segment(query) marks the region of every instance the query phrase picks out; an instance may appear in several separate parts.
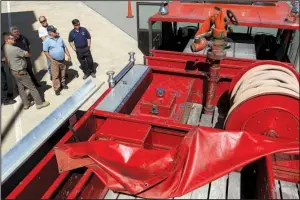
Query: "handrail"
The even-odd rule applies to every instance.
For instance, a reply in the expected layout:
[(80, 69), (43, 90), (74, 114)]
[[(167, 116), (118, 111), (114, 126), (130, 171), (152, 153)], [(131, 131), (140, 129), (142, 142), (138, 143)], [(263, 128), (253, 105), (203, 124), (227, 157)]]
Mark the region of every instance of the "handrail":
[(135, 57), (134, 59), (135, 52), (129, 52), (128, 54), (130, 55), (129, 62), (114, 78), (113, 76), (115, 72), (113, 71), (108, 71), (107, 74), (109, 77), (108, 81), (110, 89), (111, 88), (113, 88), (128, 72), (134, 65), (135, 63)]
[(25, 162), (57, 131), (57, 129), (61, 127), (67, 119), (75, 113), (80, 107), (84, 103), (104, 84), (102, 84), (97, 87), (90, 79), (82, 86), (71, 96), (61, 105), (48, 116), (41, 122), (23, 138), (9, 151), (4, 155), (2, 159), (1, 182), (2, 184)]

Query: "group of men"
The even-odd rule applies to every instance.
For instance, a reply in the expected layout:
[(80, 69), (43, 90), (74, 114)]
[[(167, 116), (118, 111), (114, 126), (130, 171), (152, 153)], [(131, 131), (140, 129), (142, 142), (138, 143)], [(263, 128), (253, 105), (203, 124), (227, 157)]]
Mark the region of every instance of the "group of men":
[[(35, 103), (38, 110), (51, 104), (47, 101), (43, 101), (37, 89), (40, 85), (35, 77), (30, 57), (30, 41), (23, 35), (22, 35), (17, 27), (14, 26), (10, 28), (10, 33), (4, 32), (2, 35), (5, 42), (1, 47), (2, 52), (1, 67), (1, 84), (2, 93), (1, 97), (2, 104), (7, 105), (14, 104), (16, 101), (12, 99), (12, 94), (9, 94), (7, 84), (7, 80), (4, 68), (4, 65), (7, 64), (10, 72), (16, 83), (18, 91), (24, 105), (24, 109), (27, 109)], [(49, 25), (45, 16), (39, 17), (39, 21), (42, 26), (39, 29), (39, 37), (42, 41), (43, 47), (43, 52), (47, 59), (48, 70), (54, 91), (56, 95), (60, 95), (60, 92), (64, 89), (68, 89), (67, 83), (66, 83), (67, 69), (65, 56), (67, 56), (67, 60), (71, 62), (71, 57), (66, 44), (59, 34), (57, 30), (53, 25)], [(91, 36), (87, 29), (81, 26), (78, 18), (71, 21), (74, 28), (69, 33), (68, 41), (73, 50), (76, 52), (77, 58), (81, 64), (81, 68), (84, 74), (83, 79), (90, 77), (96, 78), (93, 59), (90, 51), (91, 45)], [(30, 101), (25, 91), (26, 87), (29, 90), (34, 101)]]

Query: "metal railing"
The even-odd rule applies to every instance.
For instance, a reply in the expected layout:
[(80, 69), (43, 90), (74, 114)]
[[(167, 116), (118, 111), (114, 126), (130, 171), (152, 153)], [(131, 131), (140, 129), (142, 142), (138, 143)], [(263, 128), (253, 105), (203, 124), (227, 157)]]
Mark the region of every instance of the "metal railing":
[(135, 52), (130, 52), (128, 53), (130, 57), (129, 58), (129, 63), (114, 77), (113, 77), (115, 73), (114, 71), (108, 71), (107, 74), (109, 76), (108, 83), (110, 88), (113, 88), (124, 76), (134, 65), (135, 63), (135, 57), (134, 59)]
[(2, 157), (2, 167), (1, 174), (2, 184), (17, 170), (54, 134), (65, 122), (69, 118), (100, 88), (104, 84), (102, 84), (97, 87), (90, 79), (82, 86), (70, 97), (61, 105), (40, 123), (24, 137), (9, 151)]

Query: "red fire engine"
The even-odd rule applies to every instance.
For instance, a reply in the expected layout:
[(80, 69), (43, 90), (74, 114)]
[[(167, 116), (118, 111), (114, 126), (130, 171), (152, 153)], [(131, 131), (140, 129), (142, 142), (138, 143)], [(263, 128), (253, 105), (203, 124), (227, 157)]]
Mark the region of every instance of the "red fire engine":
[[(199, 3), (185, 3), (177, 1), (162, 5), (157, 13), (149, 18), (148, 38), (149, 46), (145, 49), (145, 61), (144, 65), (135, 63), (134, 53), (130, 53), (129, 62), (120, 73), (115, 76), (113, 71), (107, 72), (109, 87), (87, 112), (80, 116), (73, 113), (93, 92), (95, 85), (89, 81), (4, 156), (2, 162), (2, 198), (11, 199), (55, 199), (78, 199), (134, 199), (143, 198), (226, 199), (256, 198), (263, 199), (299, 199), (299, 74), (295, 69), (287, 54), (295, 30), (299, 30), (299, 18), (286, 2), (265, 1), (249, 4), (205, 2)], [(277, 29), (276, 34), (263, 34), (253, 31), (257, 27)], [(180, 22), (201, 24), (198, 26), (177, 27)], [(247, 29), (246, 33), (239, 32), (236, 26)]]

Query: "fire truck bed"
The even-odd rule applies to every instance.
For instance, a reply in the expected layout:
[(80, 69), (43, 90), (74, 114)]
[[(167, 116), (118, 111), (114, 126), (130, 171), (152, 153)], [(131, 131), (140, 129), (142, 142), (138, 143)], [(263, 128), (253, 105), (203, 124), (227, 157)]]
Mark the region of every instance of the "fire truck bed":
[[(230, 43), (232, 42), (228, 43), (231, 45), (229, 49), (226, 49), (226, 56), (229, 57), (243, 58), (250, 59), (256, 59), (255, 44), (250, 43)], [(208, 47), (198, 52), (192, 52), (191, 49), (191, 44), (192, 44), (194, 40), (192, 39), (190, 39), (183, 52), (186, 53), (187, 53), (206, 54), (207, 52)]]
[[(185, 195), (180, 197), (176, 197), (172, 199), (241, 199), (241, 174), (237, 172), (233, 172), (228, 175), (214, 181)], [(276, 187), (277, 191), (278, 199), (299, 199), (299, 184), (276, 180)], [(119, 193), (112, 192), (114, 191), (109, 190), (104, 199), (143, 199), (138, 197)], [(226, 196), (227, 193), (227, 198)]]
[[(240, 188), (240, 173), (236, 172), (233, 172), (228, 175), (214, 181), (185, 195), (180, 197), (176, 197), (173, 199), (225, 199), (226, 197), (226, 190), (228, 186), (228, 198), (231, 199), (239, 199), (240, 197), (240, 192), (241, 191), (236, 188)], [(118, 193), (114, 193), (113, 191), (109, 190), (105, 197), (105, 199), (141, 199), (141, 198), (124, 194)]]
[(292, 182), (280, 181), (276, 180), (275, 182), (276, 188), (277, 193), (279, 198), (284, 199), (300, 199), (300, 188), (299, 184), (291, 183)]

